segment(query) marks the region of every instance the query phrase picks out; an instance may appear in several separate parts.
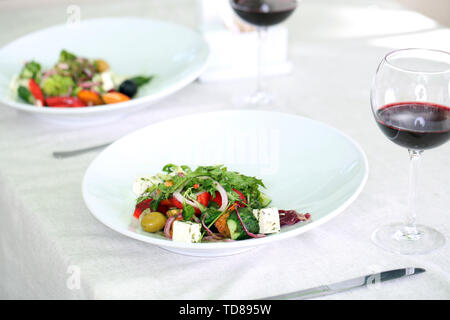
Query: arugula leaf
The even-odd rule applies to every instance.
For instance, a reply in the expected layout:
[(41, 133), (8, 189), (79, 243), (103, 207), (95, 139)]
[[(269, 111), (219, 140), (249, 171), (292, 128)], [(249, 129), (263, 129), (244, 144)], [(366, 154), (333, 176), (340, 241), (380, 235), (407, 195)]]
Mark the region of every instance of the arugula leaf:
[(63, 49), (60, 53), (59, 60), (59, 62), (67, 62), (76, 60), (76, 58), (77, 58), (75, 54), (71, 53), (66, 50)]
[(216, 208), (210, 207), (211, 208), (207, 208), (203, 213), (203, 214), (205, 217), (205, 223), (206, 225), (210, 224), (216, 220), (222, 213), (221, 211)]
[(176, 169), (180, 168), (176, 165), (172, 164), (169, 164), (165, 165), (162, 169), (163, 172), (171, 173), (172, 172), (176, 171)]
[(188, 172), (192, 172), (191, 168), (190, 167), (186, 165), (182, 165), (181, 167), (184, 171), (190, 173)]
[(136, 76), (130, 79), (131, 80), (139, 87), (145, 84), (146, 84), (152, 80), (154, 76), (152, 75), (147, 77), (143, 76)]
[(194, 216), (195, 212), (195, 208), (189, 205), (184, 202), (183, 205), (182, 216), (183, 214), (183, 220), (187, 221), (190, 220)]

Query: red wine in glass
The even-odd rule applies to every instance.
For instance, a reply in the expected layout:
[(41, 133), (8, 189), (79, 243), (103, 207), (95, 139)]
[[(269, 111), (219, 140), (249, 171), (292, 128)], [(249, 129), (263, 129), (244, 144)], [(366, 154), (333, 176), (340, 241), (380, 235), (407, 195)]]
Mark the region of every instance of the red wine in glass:
[(274, 97), (266, 91), (263, 87), (261, 79), (262, 51), (263, 35), (268, 27), (281, 23), (289, 17), (297, 7), (297, 0), (230, 0), (231, 6), (235, 12), (241, 19), (250, 24), (256, 26), (256, 29), (258, 37), (258, 42), (256, 66), (256, 90), (251, 94), (245, 97), (244, 101), (247, 107), (254, 107), (268, 105), (274, 103)]
[(450, 108), (445, 106), (426, 102), (401, 102), (386, 105), (380, 108), (376, 113), (376, 120), (383, 133), (392, 141), (397, 144), (406, 148), (416, 150), (423, 150), (433, 148), (441, 145), (447, 142), (450, 138)]
[(232, 7), (238, 16), (248, 23), (259, 26), (271, 26), (280, 23), (289, 17), (296, 8), (297, 4), (297, 1), (291, 0), (231, 0)]

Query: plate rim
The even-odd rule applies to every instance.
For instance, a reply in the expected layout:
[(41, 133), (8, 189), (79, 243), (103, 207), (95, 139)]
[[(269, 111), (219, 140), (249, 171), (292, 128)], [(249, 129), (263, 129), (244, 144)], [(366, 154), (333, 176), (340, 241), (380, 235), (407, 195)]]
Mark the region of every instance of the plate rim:
[[(170, 26), (179, 28), (196, 35), (201, 44), (202, 62), (186, 77), (161, 91), (148, 96), (141, 97), (124, 102), (110, 105), (106, 108), (93, 107), (77, 108), (66, 107), (54, 108), (35, 107), (28, 104), (15, 101), (7, 97), (0, 97), (0, 102), (10, 108), (32, 113), (52, 115), (80, 115), (97, 114), (118, 111), (124, 109), (136, 107), (136, 105), (149, 104), (159, 100), (183, 88), (198, 78), (206, 68), (211, 57), (209, 45), (199, 31), (189, 27), (166, 20), (150, 18), (145, 18), (134, 16), (121, 16), (119, 17), (110, 16), (106, 17), (92, 18), (82, 20), (82, 23), (90, 23), (103, 20), (137, 20), (145, 22), (154, 22)], [(0, 55), (3, 50), (28, 37), (54, 29), (57, 29), (65, 26), (65, 24), (57, 24), (37, 30), (31, 32), (11, 41), (0, 48)]]
[[(295, 114), (277, 111), (242, 109), (238, 110), (232, 109), (224, 109), (217, 111), (211, 111), (178, 116), (155, 122), (131, 132), (120, 138), (106, 148), (93, 159), (86, 170), (81, 184), (83, 200), (91, 214), (100, 222), (109, 228), (127, 237), (161, 247), (202, 251), (254, 247), (294, 237), (320, 226), (331, 220), (341, 213), (355, 201), (362, 191), (367, 183), (369, 172), (369, 166), (367, 156), (358, 142), (348, 135), (326, 123), (320, 121)], [(295, 117), (316, 123), (324, 126), (340, 135), (349, 141), (359, 152), (362, 157), (364, 173), (359, 185), (352, 195), (337, 208), (318, 220), (306, 224), (301, 227), (282, 233), (273, 234), (268, 237), (231, 242), (188, 243), (170, 241), (166, 239), (161, 239), (153, 238), (127, 230), (119, 230), (110, 224), (101, 220), (91, 207), (86, 199), (87, 195), (87, 178), (94, 164), (100, 157), (105, 152), (116, 144), (132, 135), (144, 130), (156, 124), (160, 125), (178, 119), (202, 115), (224, 113), (234, 113), (238, 112), (245, 112), (268, 113)]]

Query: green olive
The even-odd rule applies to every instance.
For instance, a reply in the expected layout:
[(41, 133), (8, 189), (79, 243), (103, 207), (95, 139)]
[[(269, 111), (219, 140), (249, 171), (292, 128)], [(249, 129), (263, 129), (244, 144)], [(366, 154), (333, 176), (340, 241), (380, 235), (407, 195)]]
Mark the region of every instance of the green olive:
[(162, 230), (164, 227), (167, 219), (164, 214), (157, 212), (149, 212), (142, 217), (141, 221), (141, 225), (144, 231), (149, 232), (156, 232)]

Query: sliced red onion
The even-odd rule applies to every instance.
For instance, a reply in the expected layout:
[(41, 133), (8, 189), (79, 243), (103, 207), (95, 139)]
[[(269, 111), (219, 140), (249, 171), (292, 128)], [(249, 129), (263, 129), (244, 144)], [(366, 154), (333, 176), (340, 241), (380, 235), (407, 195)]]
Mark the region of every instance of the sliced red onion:
[(193, 202), (183, 197), (180, 192), (181, 190), (180, 188), (179, 190), (173, 193), (174, 198), (181, 203), (185, 202), (190, 205), (194, 207), (194, 208), (198, 208), (198, 206)]
[(228, 197), (227, 193), (223, 187), (218, 182), (214, 181), (217, 190), (220, 194), (221, 195), (222, 203), (219, 209), (220, 211), (224, 211), (227, 207), (228, 203)]
[(205, 221), (206, 216), (204, 214), (201, 220), (202, 225), (207, 232), (209, 236), (213, 237), (214, 239), (221, 240), (223, 239), (223, 236), (220, 235), (220, 236), (214, 233), (206, 226)]
[(193, 220), (197, 223), (201, 223), (200, 219), (194, 214), (193, 216)]
[(167, 239), (172, 239), (172, 236), (170, 234), (170, 230), (173, 223), (176, 218), (175, 216), (170, 216), (167, 220), (164, 229), (164, 233)]
[(79, 83), (79, 86), (83, 88), (90, 88), (96, 86), (100, 86), (101, 83), (100, 82), (96, 82), (86, 81), (87, 82), (83, 82)]
[(225, 239), (217, 239), (212, 236), (206, 236), (201, 239), (204, 240), (212, 242), (220, 242), (224, 240)]
[(202, 242), (203, 240), (208, 241), (215, 242), (222, 241), (214, 238), (215, 237), (210, 236), (206, 236), (202, 238)]
[(91, 70), (88, 68), (86, 68), (82, 71), (90, 78), (91, 78), (93, 74)]
[(235, 209), (236, 213), (237, 216), (244, 230), (247, 234), (249, 236), (255, 238), (261, 238), (267, 236), (264, 234), (254, 234), (250, 232), (249, 232), (242, 219), (237, 209)]

